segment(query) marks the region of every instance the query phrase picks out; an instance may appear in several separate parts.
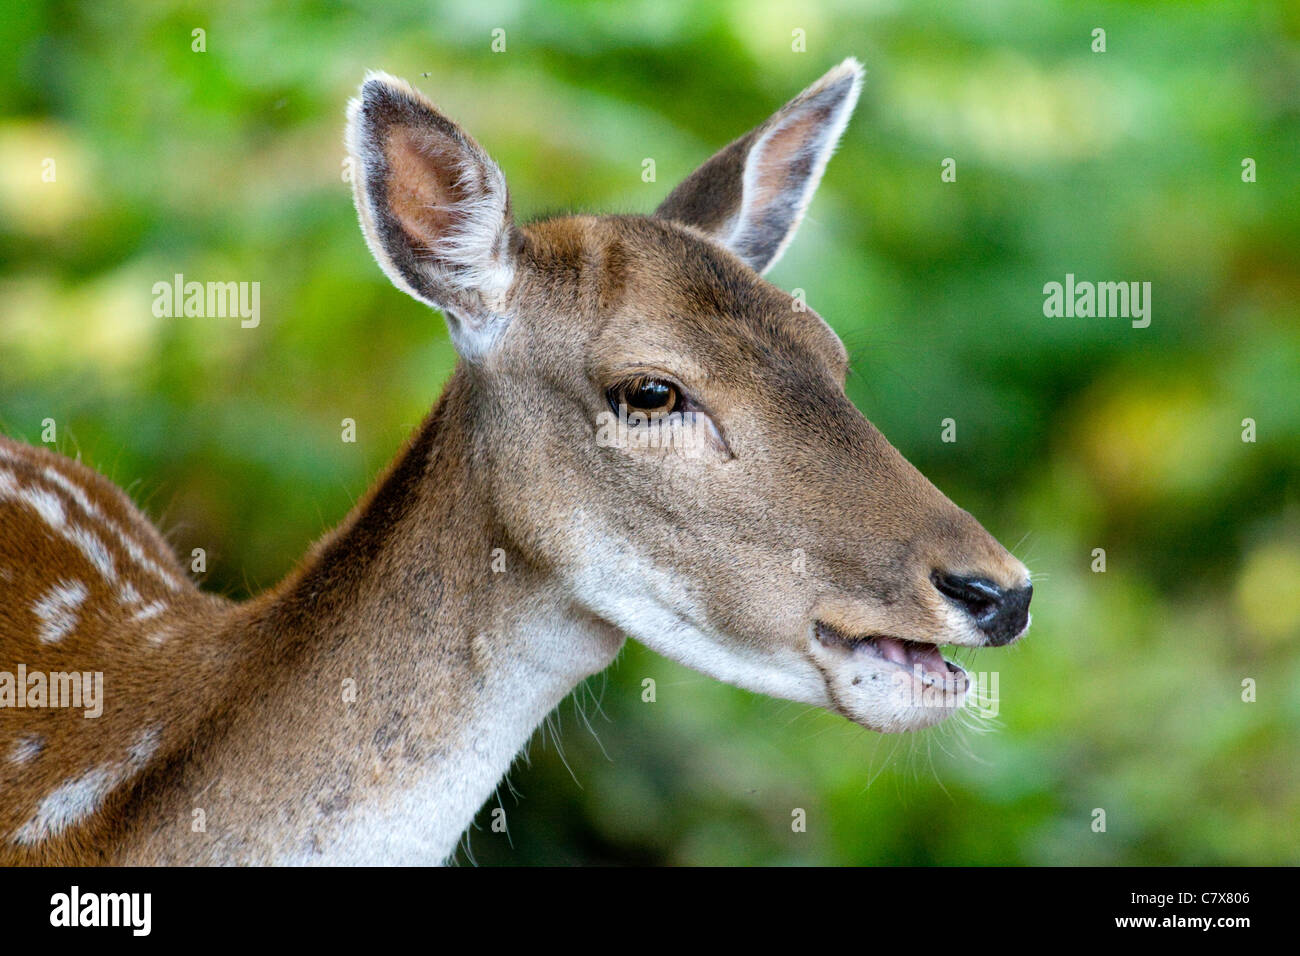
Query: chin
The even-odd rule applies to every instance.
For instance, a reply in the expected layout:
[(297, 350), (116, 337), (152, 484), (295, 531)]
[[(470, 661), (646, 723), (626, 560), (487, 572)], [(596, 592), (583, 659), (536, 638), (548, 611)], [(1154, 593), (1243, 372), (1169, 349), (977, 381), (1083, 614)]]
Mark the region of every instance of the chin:
[(924, 729), (940, 723), (965, 706), (972, 682), (964, 669), (944, 656), (937, 644), (879, 635), (849, 636), (827, 625), (819, 623), (809, 653), (822, 675), (833, 709), (854, 722), (880, 733), (899, 733)]

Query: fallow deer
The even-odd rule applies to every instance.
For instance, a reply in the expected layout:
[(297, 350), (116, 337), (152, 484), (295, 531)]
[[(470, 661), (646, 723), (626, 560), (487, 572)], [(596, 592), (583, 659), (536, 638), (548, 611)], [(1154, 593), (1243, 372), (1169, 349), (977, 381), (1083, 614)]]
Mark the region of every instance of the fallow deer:
[[(0, 438), (0, 666), (11, 675), (103, 672), (103, 715), (45, 707), (11, 677), (0, 717), (0, 862), (65, 864), (408, 863), (443, 861), (544, 716), (582, 680), (608, 666), (628, 635), (669, 658), (742, 688), (829, 709), (876, 732), (904, 732), (937, 723), (963, 704), (969, 679), (939, 647), (1006, 645), (1026, 631), (1031, 587), (1026, 568), (907, 462), (845, 397), (846, 349), (821, 317), (760, 277), (790, 242), (858, 98), (862, 69), (851, 58), (700, 166), (649, 216), (570, 216), (518, 224), (502, 173), (480, 145), (403, 81), (371, 73), (350, 105), (346, 144), (355, 163), (354, 197), (366, 243), (395, 286), (444, 313), (461, 360), (432, 411), (366, 497), (277, 587), (242, 604), (201, 591), (128, 496), (88, 468), (53, 452)], [(597, 441), (601, 421), (617, 413), (626, 440)]]

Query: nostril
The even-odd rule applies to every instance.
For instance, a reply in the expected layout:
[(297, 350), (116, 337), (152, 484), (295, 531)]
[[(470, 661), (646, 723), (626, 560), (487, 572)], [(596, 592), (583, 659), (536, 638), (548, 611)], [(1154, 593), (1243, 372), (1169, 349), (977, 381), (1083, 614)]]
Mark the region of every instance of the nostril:
[(990, 644), (997, 646), (1009, 643), (1022, 633), (1028, 622), (1028, 609), (1032, 593), (1032, 586), (1010, 589), (1005, 589), (984, 578), (953, 575), (936, 571), (931, 574), (932, 584), (947, 598), (962, 608), (971, 618)]
[(959, 605), (978, 620), (997, 610), (1005, 591), (987, 579), (944, 574), (937, 571), (932, 573), (931, 579), (937, 590)]

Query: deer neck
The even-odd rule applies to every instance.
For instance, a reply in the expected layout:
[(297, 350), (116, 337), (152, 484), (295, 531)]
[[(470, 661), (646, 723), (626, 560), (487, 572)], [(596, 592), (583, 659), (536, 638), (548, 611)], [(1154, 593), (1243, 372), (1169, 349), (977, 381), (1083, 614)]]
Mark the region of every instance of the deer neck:
[[(249, 734), (271, 742), (256, 773), (279, 778), (308, 812), (277, 815), (294, 821), (285, 832), (259, 834), (259, 842), (283, 862), (438, 862), (449, 854), (539, 723), (582, 679), (608, 666), (623, 642), (616, 630), (575, 607), (565, 589), (510, 541), (491, 503), (490, 463), (477, 453), (476, 411), (467, 371), (460, 369), (437, 406), (372, 492), (275, 593), (248, 606), (248, 624), (264, 665), (252, 669), (271, 676), (261, 696), (274, 704), (239, 728), (237, 751), (247, 752)], [(210, 778), (224, 781), (235, 766), (222, 758)], [(301, 793), (303, 780), (317, 781), (311, 794)], [(261, 809), (260, 820), (277, 818)]]

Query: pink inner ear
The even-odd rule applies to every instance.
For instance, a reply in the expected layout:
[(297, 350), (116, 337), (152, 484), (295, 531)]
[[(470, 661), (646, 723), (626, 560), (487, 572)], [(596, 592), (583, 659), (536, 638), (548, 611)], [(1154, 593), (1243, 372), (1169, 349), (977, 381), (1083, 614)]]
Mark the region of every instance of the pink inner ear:
[(384, 145), (389, 171), (387, 190), (389, 207), (407, 233), (431, 255), (435, 254), (440, 241), (456, 230), (467, 218), (473, 202), (483, 191), (482, 174), (465, 163), (461, 147), (435, 132), (398, 127), (391, 131)]
[(800, 177), (793, 175), (799, 167), (800, 158), (809, 151), (811, 139), (824, 128), (825, 118), (820, 111), (802, 116), (780, 127), (763, 141), (760, 155), (757, 159), (756, 175), (752, 181), (755, 188), (752, 196), (747, 196), (746, 200), (761, 208), (777, 200), (793, 181), (797, 183)]

